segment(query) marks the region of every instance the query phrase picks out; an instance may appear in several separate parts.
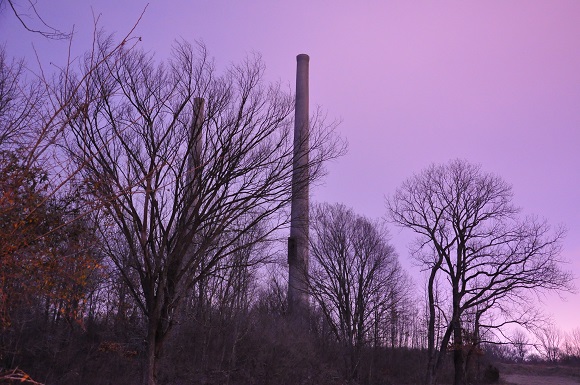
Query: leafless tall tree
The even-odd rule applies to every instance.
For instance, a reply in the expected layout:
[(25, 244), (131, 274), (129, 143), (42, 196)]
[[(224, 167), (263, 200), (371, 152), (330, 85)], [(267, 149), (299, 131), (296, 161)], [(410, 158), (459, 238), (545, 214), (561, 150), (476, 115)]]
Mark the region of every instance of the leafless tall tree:
[[(182, 41), (175, 46), (171, 60), (162, 64), (145, 52), (129, 51), (103, 59), (107, 65), (85, 77), (84, 88), (76, 92), (63, 91), (63, 95), (76, 98), (75, 108), (71, 110), (70, 153), (83, 168), (83, 173), (97, 200), (104, 205), (106, 213), (104, 233), (111, 231), (121, 234), (128, 248), (125, 254), (111, 253), (111, 258), (126, 277), (126, 282), (148, 321), (147, 341), (148, 351), (147, 384), (155, 384), (157, 362), (166, 336), (174, 323), (175, 310), (188, 290), (221, 268), (228, 257), (246, 249), (248, 240), (253, 243), (266, 241), (288, 222), (287, 206), (290, 196), (292, 165), (292, 130), (293, 96), (282, 91), (279, 84), (265, 84), (263, 80), (264, 65), (257, 55), (229, 67), (223, 76), (218, 74), (203, 45), (193, 46)], [(311, 135), (311, 179), (321, 176), (323, 161), (335, 156), (342, 151), (331, 132), (333, 127), (318, 121)], [(205, 115), (200, 131), (193, 124), (196, 97), (205, 99)], [(189, 159), (201, 139), (199, 165), (192, 169)], [(109, 40), (99, 41), (99, 52), (108, 52)], [(246, 237), (259, 226), (259, 237)], [(130, 272), (139, 277), (137, 281), (130, 279)]]
[[(443, 355), (449, 346), (453, 347), (455, 374), (454, 384), (458, 385), (464, 383), (463, 318), (469, 312), (475, 314), (476, 320), (481, 320), (482, 315), (497, 311), (502, 320), (487, 327), (500, 326), (513, 319), (510, 304), (528, 302), (528, 294), (542, 290), (567, 290), (571, 288), (571, 275), (561, 269), (559, 255), (564, 231), (560, 229), (553, 230), (546, 222), (534, 217), (519, 217), (519, 211), (512, 203), (512, 188), (499, 177), (482, 172), (479, 167), (460, 160), (456, 160), (444, 165), (434, 165), (406, 181), (387, 202), (388, 211), (393, 222), (414, 231), (418, 236), (416, 246), (413, 251), (415, 258), (429, 270), (428, 296), (429, 300), (428, 350), (429, 354), (427, 384), (433, 384)], [(435, 322), (436, 308), (434, 284), (441, 274), (448, 283), (447, 291), (450, 297), (448, 320), (440, 345), (435, 347)]]
[(41, 118), (38, 110), (42, 111), (42, 100), (44, 93), (38, 82), (29, 83), (25, 81), (24, 64), (22, 60), (17, 60), (8, 58), (4, 48), (0, 47), (0, 150), (14, 149), (23, 145), (30, 139), (33, 129)]
[(310, 279), (311, 294), (318, 307), (322, 311), (336, 338), (345, 348), (345, 370), (349, 380), (356, 378), (362, 347), (372, 340), (376, 324), (381, 322), (397, 306), (394, 302), (399, 298), (397, 285), (404, 282), (403, 272), (399, 264), (393, 247), (389, 244), (386, 229), (383, 225), (356, 214), (351, 210), (342, 205), (321, 204), (314, 207), (311, 222), (311, 255), (312, 261)]
[(510, 337), (510, 341), (514, 349), (515, 357), (518, 362), (523, 362), (528, 349), (530, 344), (529, 338), (527, 334), (519, 329), (512, 333)]
[(551, 323), (538, 328), (533, 332), (538, 342), (536, 349), (548, 362), (556, 362), (560, 358), (563, 336), (561, 330)]
[(580, 359), (580, 328), (576, 327), (571, 332), (566, 334), (565, 339), (564, 348), (564, 352), (568, 358)]

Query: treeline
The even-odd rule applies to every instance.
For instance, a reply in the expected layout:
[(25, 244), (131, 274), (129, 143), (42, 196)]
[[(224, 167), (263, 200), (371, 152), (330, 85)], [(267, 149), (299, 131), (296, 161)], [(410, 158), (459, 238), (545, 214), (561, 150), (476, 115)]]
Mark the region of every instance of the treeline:
[[(53, 384), (200, 384), (357, 383), (362, 384), (455, 382), (494, 380), (482, 362), (486, 342), (497, 342), (497, 330), (514, 321), (526, 326), (534, 320), (526, 301), (526, 292), (568, 289), (571, 276), (558, 267), (558, 253), (563, 231), (554, 231), (543, 221), (519, 218), (511, 202), (511, 190), (505, 182), (462, 160), (434, 166), (406, 181), (386, 203), (391, 222), (414, 230), (418, 237), (412, 256), (428, 275), (425, 285), (412, 282), (400, 266), (384, 222), (367, 218), (340, 204), (316, 204), (311, 208), (309, 286), (311, 309), (307, 319), (290, 318), (287, 309), (287, 236), (293, 163), (293, 97), (278, 84), (263, 81), (264, 63), (255, 55), (218, 73), (204, 46), (178, 42), (170, 59), (162, 63), (137, 48), (128, 36), (119, 44), (101, 35), (75, 69), (70, 65), (50, 79), (32, 78), (24, 72), (24, 64), (0, 54), (0, 367), (3, 380)], [(298, 183), (316, 183), (324, 174), (324, 163), (343, 154), (346, 147), (319, 111), (311, 119), (309, 171)]]
[(498, 344), (494, 346), (490, 346), (488, 350), (501, 361), (513, 363), (536, 363), (541, 362), (555, 364), (569, 364), (578, 365), (580, 362), (580, 329), (576, 328), (568, 333), (561, 330), (553, 324), (547, 322), (529, 332), (519, 329), (514, 331), (508, 335), (504, 344)]
[[(4, 378), (30, 378), (46, 384), (111, 383), (263, 383), (373, 381), (393, 374), (394, 348), (421, 349), (425, 340), (410, 281), (401, 269), (384, 227), (339, 205), (313, 207), (312, 312), (307, 324), (297, 328), (287, 314), (286, 243), (292, 167), (292, 140), (293, 98), (277, 85), (263, 83), (263, 66), (258, 56), (232, 67), (223, 75), (217, 74), (202, 45), (176, 44), (173, 58), (164, 65), (155, 63), (151, 55), (102, 38), (76, 71), (70, 68), (52, 79), (29, 80), (22, 62), (9, 60), (3, 51), (0, 56), (1, 177), (0, 360)], [(324, 162), (343, 153), (345, 148), (333, 132), (334, 126), (315, 116), (312, 126), (309, 182), (322, 176)], [(332, 257), (323, 250), (340, 245), (341, 250)]]

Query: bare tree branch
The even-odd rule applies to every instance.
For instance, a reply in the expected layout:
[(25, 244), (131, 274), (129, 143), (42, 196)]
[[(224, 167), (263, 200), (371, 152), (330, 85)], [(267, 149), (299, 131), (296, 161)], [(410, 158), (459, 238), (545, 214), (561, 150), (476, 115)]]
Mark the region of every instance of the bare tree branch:
[[(30, 32), (39, 34), (49, 39), (60, 40), (68, 39), (72, 37), (72, 33), (66, 33), (49, 25), (39, 13), (36, 7), (36, 3), (32, 0), (26, 0), (29, 9), (32, 13), (32, 17), (31, 17), (18, 8), (14, 0), (6, 0), (8, 3), (14, 15), (25, 29)], [(31, 26), (31, 22), (35, 20), (39, 21), (44, 28), (45, 29), (39, 29)], [(31, 21), (25, 21), (25, 18), (30, 18)]]

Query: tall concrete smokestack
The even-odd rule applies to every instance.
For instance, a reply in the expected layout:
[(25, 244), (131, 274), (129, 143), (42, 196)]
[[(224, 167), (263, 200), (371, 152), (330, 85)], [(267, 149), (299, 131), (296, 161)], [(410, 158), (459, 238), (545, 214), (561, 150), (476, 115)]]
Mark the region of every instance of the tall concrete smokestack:
[(186, 176), (187, 188), (185, 206), (187, 210), (184, 217), (186, 229), (185, 237), (189, 250), (189, 254), (188, 258), (193, 257), (194, 249), (194, 224), (197, 219), (199, 207), (199, 198), (201, 194), (202, 180), (202, 155), (203, 145), (202, 141), (203, 135), (204, 109), (205, 99), (197, 97), (193, 102), (192, 120), (190, 128), (190, 140), (187, 157), (187, 172)]
[(309, 299), (307, 279), (309, 262), (308, 249), (309, 203), (309, 56), (305, 54), (299, 54), (297, 60), (295, 115), (292, 189), (290, 236), (288, 240), (288, 260), (289, 268), (288, 299), (289, 313), (296, 318), (300, 318), (306, 315), (309, 309)]
[[(192, 121), (190, 130), (191, 140), (191, 145), (188, 156), (188, 176), (192, 186), (192, 190), (198, 189), (201, 176), (200, 166), (201, 168), (202, 142), (202, 128), (204, 117), (204, 99), (197, 97), (194, 99)], [(198, 191), (191, 191), (197, 195)]]

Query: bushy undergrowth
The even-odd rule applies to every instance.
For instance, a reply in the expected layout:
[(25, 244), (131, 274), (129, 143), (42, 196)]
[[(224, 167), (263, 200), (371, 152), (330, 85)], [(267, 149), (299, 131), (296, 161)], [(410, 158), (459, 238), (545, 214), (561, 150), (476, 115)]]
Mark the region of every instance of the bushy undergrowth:
[[(234, 319), (220, 319), (219, 314), (207, 315), (206, 322), (190, 321), (177, 324), (170, 339), (166, 341), (161, 366), (159, 383), (168, 385), (255, 384), (320, 384), (337, 385), (346, 384), (342, 348), (331, 337), (312, 325), (307, 332), (299, 333), (286, 317), (257, 311)], [(145, 354), (145, 344), (141, 323), (101, 321), (95, 320), (83, 323), (50, 322), (29, 313), (31, 321), (15, 324), (1, 333), (1, 352), (0, 367), (5, 369), (19, 367), (36, 381), (49, 385), (91, 385), (112, 384), (141, 385)], [(357, 377), (351, 384), (387, 385), (394, 384), (413, 384), (421, 381), (425, 360), (425, 353), (419, 350), (370, 347), (363, 351)]]
[[(402, 385), (424, 383), (427, 357), (425, 350), (367, 345), (362, 349), (355, 376), (350, 378), (346, 371), (344, 347), (337, 342), (322, 318), (314, 315), (309, 324), (303, 324), (298, 327), (281, 311), (257, 305), (244, 310), (230, 313), (212, 309), (202, 312), (194, 310), (187, 314), (175, 325), (166, 341), (160, 362), (158, 384), (163, 385), (200, 385), (227, 384), (246, 385), (255, 384)], [(98, 318), (67, 322), (63, 319), (51, 320), (43, 313), (30, 310), (17, 313), (11, 326), (0, 332), (0, 370), (17, 368), (29, 374), (34, 380), (47, 385), (104, 385), (113, 384), (142, 385), (146, 354), (145, 323), (143, 318)], [(467, 380), (471, 383), (497, 383), (505, 365), (498, 364), (497, 357), (482, 350), (473, 356), (467, 369)], [(453, 383), (453, 365), (450, 354), (444, 361), (438, 376), (438, 383)]]

